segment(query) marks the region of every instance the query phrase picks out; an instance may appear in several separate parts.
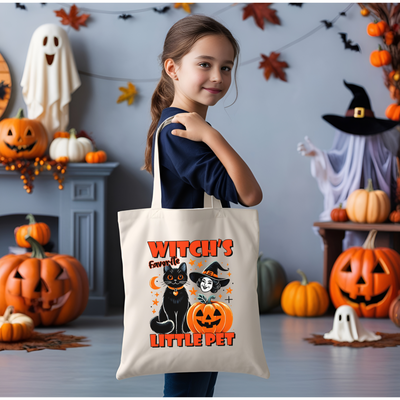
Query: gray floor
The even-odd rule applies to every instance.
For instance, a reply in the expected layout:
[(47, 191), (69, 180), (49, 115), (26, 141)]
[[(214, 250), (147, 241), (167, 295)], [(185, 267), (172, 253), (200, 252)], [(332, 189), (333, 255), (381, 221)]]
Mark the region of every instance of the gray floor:
[[(261, 322), (264, 348), (271, 376), (268, 380), (245, 374), (219, 373), (215, 393), (216, 397), (356, 397), (385, 397), (400, 396), (400, 348), (339, 348), (331, 346), (314, 346), (301, 339), (315, 333), (324, 333), (332, 330), (333, 316), (318, 318), (293, 318), (280, 313), (261, 316)], [(0, 351), (1, 397), (162, 397), (163, 375), (130, 378), (120, 381), (116, 380), (115, 374), (119, 364), (123, 331), (122, 311), (114, 310), (108, 317), (82, 317), (61, 328), (36, 328), (41, 332), (64, 330), (66, 334), (83, 335), (90, 339), (91, 347), (68, 349), (64, 351), (46, 350), (28, 353), (24, 351)], [(399, 329), (388, 319), (362, 319), (363, 326), (375, 332), (400, 333)]]

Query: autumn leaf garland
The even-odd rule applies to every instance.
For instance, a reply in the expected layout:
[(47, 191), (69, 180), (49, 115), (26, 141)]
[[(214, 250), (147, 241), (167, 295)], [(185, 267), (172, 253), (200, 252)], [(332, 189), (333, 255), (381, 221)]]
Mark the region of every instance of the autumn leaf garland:
[(264, 19), (270, 22), (270, 23), (280, 25), (280, 20), (276, 14), (277, 11), (268, 7), (273, 3), (251, 3), (243, 8), (243, 20), (245, 20), (251, 16), (253, 17), (256, 23), (260, 28), (264, 30)]
[(78, 15), (79, 10), (78, 9), (76, 5), (72, 5), (69, 13), (68, 15), (64, 9), (62, 9), (54, 11), (56, 15), (56, 16), (61, 18), (61, 23), (64, 25), (69, 25), (74, 29), (79, 31), (80, 26), (85, 26), (86, 28), (86, 20), (89, 18), (90, 14), (83, 14), (79, 16)]
[(285, 73), (282, 68), (287, 68), (289, 67), (287, 63), (283, 61), (278, 61), (280, 53), (271, 52), (269, 57), (263, 54), (260, 55), (264, 60), (260, 62), (259, 69), (264, 67), (264, 76), (266, 80), (270, 80), (269, 79), (272, 73), (275, 78), (279, 78), (283, 81), (287, 82)]

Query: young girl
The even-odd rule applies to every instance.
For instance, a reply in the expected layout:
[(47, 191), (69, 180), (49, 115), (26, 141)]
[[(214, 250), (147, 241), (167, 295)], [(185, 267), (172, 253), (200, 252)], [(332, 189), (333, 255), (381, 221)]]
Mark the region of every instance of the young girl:
[[(254, 206), (262, 201), (262, 191), (250, 169), (219, 132), (205, 121), (208, 107), (216, 104), (227, 92), (231, 83), (231, 73), (234, 65), (236, 75), (239, 46), (229, 30), (212, 18), (200, 15), (190, 15), (174, 24), (167, 34), (161, 57), (162, 75), (152, 97), (151, 108), (152, 123), (148, 132), (144, 169), (151, 173), (153, 168), (154, 134), (158, 127), (165, 119), (174, 115), (172, 123), (164, 127), (159, 135), (159, 151), (162, 199), (162, 208), (203, 208), (204, 192), (219, 199), (224, 207), (230, 207), (229, 202), (239, 203), (245, 206)], [(200, 372), (198, 373), (177, 373), (165, 375), (164, 397), (212, 397), (218, 372)]]

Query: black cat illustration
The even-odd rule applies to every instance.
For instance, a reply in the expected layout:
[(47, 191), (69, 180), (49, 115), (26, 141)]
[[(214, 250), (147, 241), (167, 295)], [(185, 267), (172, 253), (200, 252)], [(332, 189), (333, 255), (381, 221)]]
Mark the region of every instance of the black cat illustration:
[(163, 280), (167, 287), (165, 290), (159, 315), (153, 318), (150, 323), (151, 329), (155, 332), (160, 334), (175, 333), (189, 333), (190, 331), (187, 323), (187, 319), (186, 315), (190, 305), (188, 293), (184, 287), (188, 280), (186, 263), (182, 263), (178, 268), (173, 268), (170, 266), (165, 266), (164, 271)]

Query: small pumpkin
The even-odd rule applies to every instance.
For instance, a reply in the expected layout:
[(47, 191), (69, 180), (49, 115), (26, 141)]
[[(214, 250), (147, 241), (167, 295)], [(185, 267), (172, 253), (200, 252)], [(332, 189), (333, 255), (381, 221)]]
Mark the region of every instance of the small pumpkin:
[(30, 243), (33, 252), (18, 255), (10, 254), (0, 257), (0, 305), (0, 313), (4, 313), (8, 305), (13, 305), (16, 311), (20, 312), (32, 318), (35, 326), (42, 325), (46, 326), (55, 325), (63, 325), (77, 318), (85, 310), (89, 296), (89, 282), (85, 269), (77, 259), (68, 255), (45, 253), (41, 245), (33, 238), (26, 235), (25, 239)]
[(319, 282), (308, 282), (306, 275), (299, 268), (297, 271), (302, 277), (302, 282), (296, 281), (290, 282), (285, 288), (282, 294), (281, 303), (282, 308), (285, 313), (292, 316), (305, 317), (315, 317), (325, 314), (329, 306), (329, 297), (325, 288)]
[(29, 248), (31, 247), (29, 243), (25, 240), (25, 236), (29, 233), (31, 237), (38, 241), (42, 246), (47, 244), (50, 239), (51, 233), (50, 229), (48, 225), (42, 222), (37, 222), (32, 214), (28, 214), (25, 218), (29, 220), (29, 225), (25, 225), (15, 228), (14, 233), (16, 242), (20, 247)]
[(357, 246), (351, 247), (340, 254), (333, 266), (330, 277), (329, 289), (331, 299), (335, 307), (337, 308), (343, 305), (349, 305), (354, 309), (359, 317), (376, 318), (384, 318), (388, 316), (389, 307), (392, 301), (396, 296), (400, 288), (400, 256), (395, 250), (388, 248), (375, 248), (374, 244), (377, 231), (371, 229), (365, 242), (362, 247)]
[(390, 214), (389, 218), (391, 222), (395, 223), (399, 223), (400, 221), (400, 205), (397, 205), (396, 210), (392, 211)]
[(89, 163), (102, 163), (106, 161), (107, 160), (107, 156), (105, 151), (101, 150), (97, 150), (97, 151), (87, 153), (85, 157), (86, 162)]
[(372, 52), (370, 56), (370, 62), (373, 66), (377, 67), (381, 67), (390, 64), (392, 60), (392, 58), (390, 54), (387, 50), (382, 49), (380, 45), (379, 44), (379, 49)]
[(382, 36), (385, 32), (385, 31), (389, 29), (389, 28), (386, 22), (382, 21), (375, 21), (367, 25), (367, 31), (368, 35), (377, 37)]
[(370, 13), (370, 11), (366, 8), (365, 7), (360, 10), (360, 14), (365, 17), (367, 17)]
[(30, 338), (34, 329), (34, 323), (32, 319), (26, 315), (19, 313), (14, 313), (14, 306), (8, 306), (3, 317), (0, 317), (0, 341), (7, 342), (14, 342)]
[(68, 157), (69, 162), (83, 162), (87, 153), (93, 150), (92, 142), (88, 138), (82, 137), (76, 138), (76, 129), (71, 129), (69, 138), (60, 137), (53, 140), (50, 145), (49, 150), (50, 157), (54, 160), (58, 159), (60, 157)]
[(3, 119), (0, 123), (0, 155), (13, 159), (22, 158), (30, 159), (43, 156), (47, 148), (48, 142), (48, 138), (47, 133), (42, 123), (37, 120), (25, 118), (22, 107), (15, 118), (9, 118)]
[(66, 131), (58, 131), (54, 133), (53, 138), (53, 139), (60, 138), (68, 138), (70, 137), (70, 133)]
[(388, 196), (383, 190), (373, 190), (372, 179), (368, 179), (368, 187), (365, 189), (357, 189), (350, 194), (348, 198), (346, 207), (348, 216), (351, 221), (361, 223), (382, 223), (388, 218), (390, 211), (390, 201)]
[(188, 326), (193, 333), (213, 333), (226, 332), (231, 328), (233, 320), (233, 315), (229, 306), (222, 302), (212, 300), (216, 296), (211, 296), (207, 300), (205, 296), (200, 294), (198, 297), (199, 302), (193, 304), (189, 309), (187, 313), (187, 320)]
[(346, 209), (344, 208), (342, 208), (342, 203), (340, 203), (338, 208), (336, 208), (332, 209), (330, 216), (331, 216), (332, 221), (339, 222), (345, 222), (349, 220)]
[(389, 316), (392, 321), (396, 326), (400, 327), (400, 290), (398, 293), (398, 296), (394, 299), (390, 305), (389, 310)]
[(262, 259), (262, 254), (260, 254), (257, 263), (257, 275), (258, 287), (257, 287), (259, 311), (261, 313), (265, 313), (274, 308), (280, 305), (281, 295), (287, 283), (287, 279), (286, 274), (282, 266), (275, 260), (268, 258)]
[(394, 85), (393, 84), (389, 84), (389, 90), (391, 99), (396, 100), (400, 100), (400, 92), (398, 88)]
[(384, 33), (384, 41), (387, 46), (388, 46), (392, 45), (394, 38), (394, 32), (390, 30)]
[(396, 103), (392, 103), (394, 104), (390, 104), (386, 109), (386, 111), (385, 113), (386, 117), (392, 120), (396, 121), (400, 120), (400, 105)]

